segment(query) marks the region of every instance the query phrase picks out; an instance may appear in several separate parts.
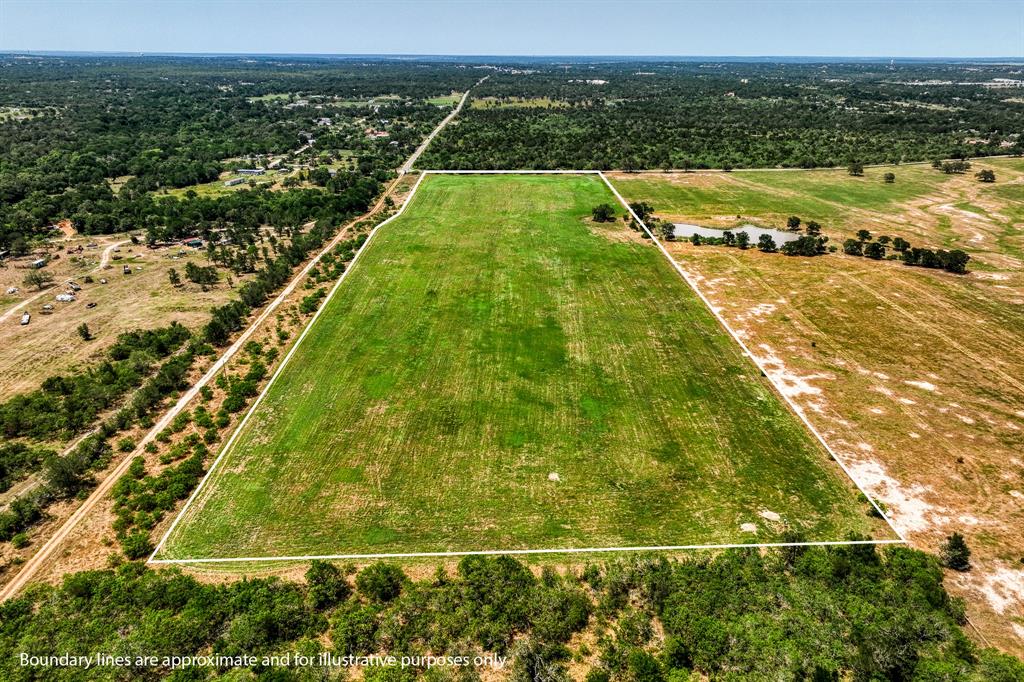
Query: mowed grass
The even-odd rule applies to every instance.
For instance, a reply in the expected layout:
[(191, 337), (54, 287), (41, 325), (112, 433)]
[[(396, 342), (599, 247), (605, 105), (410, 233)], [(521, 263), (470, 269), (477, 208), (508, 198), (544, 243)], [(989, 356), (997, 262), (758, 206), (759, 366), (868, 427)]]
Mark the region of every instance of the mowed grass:
[[(806, 220), (816, 220), (828, 226), (849, 227), (858, 216), (851, 215), (851, 209), (883, 212), (897, 209), (901, 203), (929, 195), (939, 189), (951, 178), (928, 167), (916, 165), (865, 169), (863, 177), (852, 177), (844, 170), (788, 171), (739, 171), (728, 173), (614, 174), (613, 183), (631, 200), (643, 200), (653, 205), (659, 215), (671, 218), (700, 221), (710, 225), (727, 226), (753, 218), (771, 227), (784, 227), (787, 216), (796, 215)], [(884, 183), (885, 172), (893, 172), (897, 177), (893, 184)]]
[(447, 95), (438, 96), (426, 99), (426, 102), (438, 106), (454, 106), (458, 103), (462, 96), (461, 92), (453, 91)]
[(165, 546), (160, 558), (188, 558), (666, 545), (772, 541), (790, 527), (817, 541), (872, 529), (864, 501), (655, 248), (619, 225), (598, 228), (588, 220), (592, 206), (615, 199), (595, 176), (427, 176), (402, 217), (380, 229), (271, 388)]

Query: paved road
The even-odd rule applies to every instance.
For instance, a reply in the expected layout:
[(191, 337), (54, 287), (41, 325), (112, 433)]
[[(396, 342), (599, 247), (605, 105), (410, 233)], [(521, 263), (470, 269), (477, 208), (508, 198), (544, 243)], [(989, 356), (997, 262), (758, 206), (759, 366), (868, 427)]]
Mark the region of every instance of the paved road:
[[(33, 577), (77, 526), (106, 496), (130, 466), (133, 459), (143, 454), (144, 449), (189, 403), (198, 393), (202, 387), (209, 383), (231, 358), (238, 352), (261, 325), (284, 301), (295, 289), (307, 273), (330, 251), (347, 236), (347, 229), (341, 229), (335, 237), (299, 272), (295, 275), (287, 286), (264, 310), (193, 386), (181, 396), (178, 400), (149, 431), (130, 454), (126, 455), (81, 505), (23, 566), (18, 574), (0, 590), (0, 603), (15, 596)], [(347, 228), (379, 212), (402, 178), (429, 143), (458, 112), (468, 96), (468, 90), (454, 111), (439, 124), (402, 167), (398, 176), (386, 189), (373, 207), (366, 213), (347, 224)]]
[[(5, 321), (21, 309), (43, 296), (51, 292), (54, 287), (49, 287), (24, 300), (0, 315), (0, 323)], [(123, 240), (109, 245), (102, 253), (100, 262), (98, 266), (85, 274), (90, 274), (102, 270), (110, 260), (113, 249), (122, 245), (129, 243), (130, 240)]]

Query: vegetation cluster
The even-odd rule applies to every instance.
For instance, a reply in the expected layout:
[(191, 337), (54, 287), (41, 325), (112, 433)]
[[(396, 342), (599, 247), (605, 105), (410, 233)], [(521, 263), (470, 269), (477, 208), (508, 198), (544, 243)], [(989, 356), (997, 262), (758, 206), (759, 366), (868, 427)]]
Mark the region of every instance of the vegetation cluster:
[[(880, 679), (1015, 682), (1024, 677), (1024, 664), (992, 649), (980, 649), (963, 635), (964, 606), (945, 592), (936, 560), (920, 552), (901, 547), (879, 552), (870, 546), (731, 550), (679, 561), (643, 556), (584, 566), (563, 575), (547, 567), (538, 572), (510, 557), (467, 557), (453, 570), (438, 569), (432, 578), (412, 581), (395, 565), (379, 563), (360, 569), (313, 561), (302, 584), (267, 577), (224, 584), (204, 584), (175, 570), (150, 571), (138, 562), (67, 576), (60, 586), (38, 585), (22, 597), (0, 605), (0, 677), (19, 680), (45, 671), (47, 679), (86, 680), (86, 672), (73, 669), (26, 670), (18, 668), (18, 654), (118, 652), (159, 656), (207, 653), (266, 655), (287, 652), (345, 655), (471, 655), (492, 652), (508, 656), (510, 679), (568, 682), (570, 665), (586, 664), (588, 682), (616, 681), (657, 682), (696, 679)], [(174, 672), (158, 668), (89, 670), (87, 679), (220, 679), (248, 672), (257, 679), (278, 681), (332, 679), (343, 671), (329, 668), (275, 668), (258, 664), (250, 669), (195, 668)], [(371, 667), (362, 671), (368, 681), (481, 680), (488, 669), (414, 666), (405, 668)]]
[[(982, 83), (1016, 78), (1013, 66), (981, 65), (976, 69), (954, 64), (829, 64), (648, 61), (626, 62), (535, 65), (499, 70), (471, 94), (474, 100), (484, 99), (492, 106), (468, 108), (456, 124), (447, 128), (423, 156), (421, 167), (463, 169), (678, 169), (766, 167), (850, 167), (852, 172), (866, 164), (953, 159), (1024, 152), (1018, 133), (1024, 120), (1024, 111), (999, 89), (983, 87)], [(555, 106), (528, 106), (532, 103), (559, 103)], [(948, 172), (966, 163), (959, 160)]]

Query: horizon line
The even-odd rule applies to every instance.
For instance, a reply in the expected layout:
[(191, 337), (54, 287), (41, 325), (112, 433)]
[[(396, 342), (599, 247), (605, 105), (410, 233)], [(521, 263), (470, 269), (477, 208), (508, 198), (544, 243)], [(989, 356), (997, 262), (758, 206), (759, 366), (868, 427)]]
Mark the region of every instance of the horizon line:
[(78, 57), (83, 56), (100, 56), (134, 58), (158, 57), (207, 58), (214, 57), (289, 58), (326, 58), (349, 59), (366, 58), (389, 59), (523, 59), (528, 60), (551, 59), (571, 59), (635, 61), (682, 60), (710, 60), (717, 59), (733, 61), (786, 60), (823, 61), (849, 60), (862, 61), (919, 62), (952, 62), (1024, 63), (1024, 56), (958, 56), (828, 55), (770, 54), (743, 55), (729, 54), (607, 54), (508, 53), (498, 54), (456, 53), (398, 53), (297, 52), (168, 51), (95, 50), (13, 49), (0, 47), (0, 56)]

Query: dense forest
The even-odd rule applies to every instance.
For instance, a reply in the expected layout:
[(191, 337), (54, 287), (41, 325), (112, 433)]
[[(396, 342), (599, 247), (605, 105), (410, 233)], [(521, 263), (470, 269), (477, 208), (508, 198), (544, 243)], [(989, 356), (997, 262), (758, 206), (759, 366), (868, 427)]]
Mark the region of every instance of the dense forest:
[[(501, 672), (517, 682), (569, 680), (569, 666), (585, 665), (587, 682), (663, 682), (696, 679), (891, 680), (946, 680), (1014, 682), (1024, 679), (1024, 663), (990, 649), (981, 650), (965, 637), (963, 606), (945, 592), (936, 560), (916, 550), (895, 548), (879, 553), (871, 546), (797, 547), (767, 552), (736, 550), (679, 561), (642, 556), (583, 566), (563, 574), (547, 568), (537, 574), (511, 557), (466, 557), (453, 569), (438, 568), (432, 578), (412, 581), (394, 564), (376, 563), (360, 570), (313, 561), (302, 584), (262, 577), (226, 584), (203, 584), (175, 570), (152, 571), (137, 563), (70, 575), (58, 588), (41, 584), (22, 597), (0, 605), (0, 676), (8, 680), (203, 679), (318, 680), (344, 679), (343, 658), (390, 654), (398, 657), (451, 657), (450, 665), (377, 666), (363, 669), (367, 680), (478, 680), (493, 674), (490, 666), (459, 665), (485, 653), (507, 658)], [(31, 656), (90, 655), (127, 656), (125, 667), (61, 668)], [(172, 670), (159, 664), (165, 656), (254, 656), (248, 665), (221, 658), (222, 665)], [(284, 668), (263, 664), (262, 657), (290, 652), (308, 657), (312, 665)], [(336, 657), (336, 668), (315, 665), (324, 652)], [(136, 656), (156, 656), (156, 665), (134, 665)]]
[(425, 168), (486, 169), (639, 169), (660, 168), (821, 167), (860, 163), (892, 163), (1020, 152), (1024, 147), (1018, 135), (1024, 124), (1024, 107), (1000, 79), (1020, 79), (1015, 66), (934, 64), (821, 64), (633, 62), (502, 67), (473, 92), (470, 108), (434, 142), (419, 164)]

